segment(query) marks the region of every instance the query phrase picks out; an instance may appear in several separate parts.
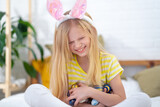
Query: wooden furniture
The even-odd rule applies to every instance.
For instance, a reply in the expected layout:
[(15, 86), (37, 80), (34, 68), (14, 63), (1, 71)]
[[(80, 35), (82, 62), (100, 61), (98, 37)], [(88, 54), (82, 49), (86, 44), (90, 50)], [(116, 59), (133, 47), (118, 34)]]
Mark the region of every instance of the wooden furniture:
[(160, 65), (160, 60), (120, 60), (119, 63), (123, 66), (146, 66), (148, 68), (158, 65)]
[[(5, 97), (9, 97), (11, 95), (11, 91), (16, 91), (20, 89), (16, 84), (12, 84), (11, 81), (11, 22), (10, 18), (11, 20), (10, 15), (10, 0), (6, 0), (6, 60), (5, 62), (6, 64), (5, 68), (6, 66), (5, 71), (5, 83), (0, 83), (0, 89), (3, 89), (4, 94), (5, 92)], [(29, 21), (31, 24), (31, 0), (29, 0)], [(28, 35), (29, 47), (33, 46), (32, 45), (31, 35)], [(31, 52), (29, 52), (28, 57), (29, 57), (29, 61), (31, 62), (32, 56), (31, 57)], [(30, 84), (30, 78), (27, 79), (29, 80), (28, 84)], [(30, 28), (29, 31), (31, 31)]]

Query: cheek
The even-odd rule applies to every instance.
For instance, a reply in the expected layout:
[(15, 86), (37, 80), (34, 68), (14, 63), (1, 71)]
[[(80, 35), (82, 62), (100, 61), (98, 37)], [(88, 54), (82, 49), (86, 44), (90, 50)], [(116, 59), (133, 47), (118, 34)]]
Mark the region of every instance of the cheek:
[(70, 51), (73, 51), (73, 47), (74, 46), (70, 45), (69, 46)]
[(91, 41), (88, 37), (87, 43), (90, 47), (90, 43)]

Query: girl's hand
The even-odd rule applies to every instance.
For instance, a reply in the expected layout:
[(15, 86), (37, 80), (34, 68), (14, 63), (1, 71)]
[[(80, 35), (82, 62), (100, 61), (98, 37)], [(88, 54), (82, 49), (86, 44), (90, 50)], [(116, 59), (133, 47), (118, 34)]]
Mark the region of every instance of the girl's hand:
[(76, 106), (73, 107), (106, 107), (104, 105), (100, 103), (96, 106), (94, 106), (90, 104), (82, 103), (80, 103)]
[(76, 103), (75, 101), (74, 106), (78, 106), (76, 105), (81, 101), (86, 99), (89, 98), (89, 93), (92, 89), (92, 88), (85, 85), (86, 84), (79, 83), (78, 85), (79, 87), (78, 88), (74, 88), (70, 90), (69, 89), (70, 96), (66, 99), (69, 101), (72, 99), (76, 99)]
[(105, 107), (103, 104), (99, 103), (96, 107)]

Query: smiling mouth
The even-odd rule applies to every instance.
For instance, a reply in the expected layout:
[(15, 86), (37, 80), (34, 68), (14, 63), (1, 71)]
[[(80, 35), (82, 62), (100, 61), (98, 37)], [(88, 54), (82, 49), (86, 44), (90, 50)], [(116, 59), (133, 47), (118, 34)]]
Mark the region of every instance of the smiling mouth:
[(85, 45), (85, 47), (78, 50), (77, 51), (77, 52), (82, 53), (83, 53), (86, 47)]

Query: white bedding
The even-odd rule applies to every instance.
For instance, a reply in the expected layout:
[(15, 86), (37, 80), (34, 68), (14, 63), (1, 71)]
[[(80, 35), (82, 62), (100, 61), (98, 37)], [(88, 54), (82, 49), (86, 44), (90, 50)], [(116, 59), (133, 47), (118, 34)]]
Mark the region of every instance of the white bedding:
[[(25, 103), (24, 97), (24, 93), (19, 93), (21, 94), (14, 95), (4, 99), (0, 100), (0, 107), (30, 107), (26, 104), (28, 103)], [(133, 94), (141, 91), (140, 87), (139, 86), (138, 82), (133, 79), (129, 77), (127, 77), (127, 80), (122, 80), (122, 82), (124, 86), (126, 94), (127, 97), (131, 96)], [(151, 99), (152, 103), (152, 107), (160, 107), (160, 96), (152, 98)]]
[(130, 77), (125, 77), (128, 79), (126, 80), (122, 80), (122, 81), (126, 94), (127, 97), (132, 96), (130, 95), (134, 94), (138, 92), (141, 92), (141, 90), (139, 86), (138, 82)]
[[(127, 80), (122, 80), (122, 84), (123, 83), (126, 94), (127, 98), (128, 97), (135, 93), (140, 92), (141, 92), (140, 86), (139, 85), (137, 81), (130, 77), (127, 77)], [(156, 97), (152, 97), (151, 99), (152, 105), (152, 107), (160, 107), (160, 96)]]
[(29, 105), (25, 102), (24, 97), (24, 93), (21, 93), (14, 95), (7, 98), (5, 98), (1, 100), (0, 101), (0, 107), (29, 107)]

